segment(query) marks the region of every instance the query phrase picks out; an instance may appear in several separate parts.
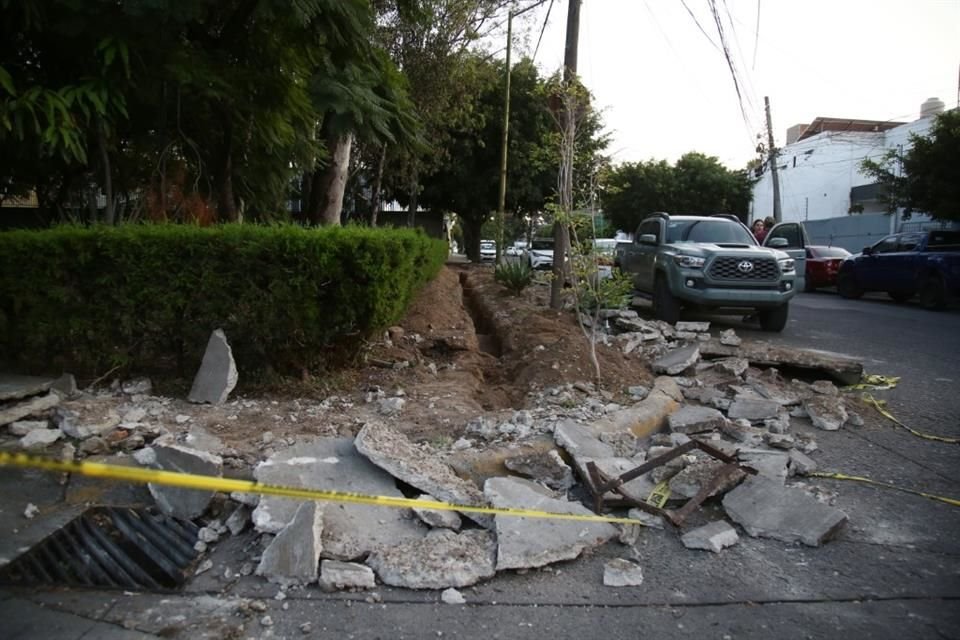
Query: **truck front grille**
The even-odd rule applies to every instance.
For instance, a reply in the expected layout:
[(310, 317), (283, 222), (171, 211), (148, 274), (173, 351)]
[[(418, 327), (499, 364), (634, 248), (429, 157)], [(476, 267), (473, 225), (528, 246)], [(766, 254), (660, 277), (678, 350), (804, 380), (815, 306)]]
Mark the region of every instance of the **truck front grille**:
[(708, 270), (709, 277), (716, 280), (747, 282), (774, 282), (778, 280), (780, 275), (778, 266), (774, 258), (749, 258), (721, 256), (715, 259), (711, 264)]

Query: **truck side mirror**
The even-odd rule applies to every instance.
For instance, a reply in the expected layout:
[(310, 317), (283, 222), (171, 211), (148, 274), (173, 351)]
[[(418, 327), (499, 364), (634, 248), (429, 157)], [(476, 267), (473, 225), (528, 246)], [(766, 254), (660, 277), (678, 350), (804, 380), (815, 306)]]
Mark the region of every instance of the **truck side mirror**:
[(655, 234), (642, 234), (639, 239), (639, 243), (642, 244), (657, 245), (657, 240)]
[(869, 255), (873, 254), (873, 248), (869, 246), (862, 248), (862, 254), (865, 255)]
[(769, 240), (765, 245), (771, 248), (784, 248), (789, 246), (789, 242), (786, 238), (780, 237), (776, 237)]

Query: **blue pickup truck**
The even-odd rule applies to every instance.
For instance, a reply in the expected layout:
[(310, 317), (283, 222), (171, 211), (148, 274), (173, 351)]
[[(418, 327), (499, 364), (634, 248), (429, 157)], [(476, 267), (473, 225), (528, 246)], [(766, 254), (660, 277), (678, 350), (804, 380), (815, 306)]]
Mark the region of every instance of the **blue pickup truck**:
[(870, 247), (865, 247), (861, 253), (848, 258), (841, 264), (837, 283), (838, 291), (843, 298), (855, 299), (867, 292), (886, 292), (895, 301), (904, 302), (916, 296), (922, 307), (935, 310), (944, 308), (950, 299), (960, 296), (960, 231), (938, 230), (934, 231), (895, 234), (884, 238)]

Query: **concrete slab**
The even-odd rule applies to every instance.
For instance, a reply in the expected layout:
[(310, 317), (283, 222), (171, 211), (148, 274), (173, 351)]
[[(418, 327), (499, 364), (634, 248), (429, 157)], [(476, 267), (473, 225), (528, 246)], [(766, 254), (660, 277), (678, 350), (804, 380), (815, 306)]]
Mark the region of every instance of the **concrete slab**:
[(766, 537), (788, 542), (801, 542), (809, 546), (818, 546), (835, 534), (846, 522), (848, 518), (844, 512), (821, 503), (800, 490), (788, 488), (766, 478), (753, 476), (748, 478), (739, 486), (724, 497), (723, 506), (728, 516), (743, 527), (748, 534), (754, 537)]
[(0, 373), (0, 402), (6, 402), (44, 393), (51, 388), (55, 380), (51, 378), (39, 377)]
[[(530, 568), (544, 566), (558, 561), (576, 558), (585, 549), (599, 545), (618, 535), (617, 528), (607, 523), (595, 523), (527, 518), (513, 516), (497, 515), (495, 519), (497, 536), (497, 570)], [(487, 481), (484, 492), (489, 501), (496, 507), (521, 508), (552, 512), (589, 515), (593, 513), (580, 504), (557, 499), (543, 494), (538, 486), (520, 479), (494, 478)]]
[[(412, 510), (421, 521), (433, 528), (444, 528), (459, 531), (462, 525), (462, 521), (458, 513), (454, 511), (426, 509), (414, 507)], [(428, 501), (436, 501), (436, 498), (427, 494), (422, 494), (416, 499)]]
[(671, 432), (689, 434), (706, 432), (721, 428), (726, 420), (723, 414), (718, 410), (709, 407), (690, 405), (685, 405), (668, 417), (668, 424)]
[[(223, 467), (222, 457), (178, 444), (170, 437), (161, 437), (154, 441), (152, 447), (156, 455), (155, 467), (165, 470), (211, 476), (221, 476)], [(204, 513), (215, 492), (149, 484), (148, 488), (158, 507), (166, 514), (185, 519), (192, 519)]]
[(828, 431), (835, 431), (841, 428), (846, 422), (848, 418), (848, 414), (845, 408), (843, 399), (837, 396), (823, 395), (817, 394), (803, 401), (803, 407), (815, 427)]
[(775, 401), (764, 398), (751, 398), (740, 394), (733, 400), (728, 411), (728, 415), (730, 419), (744, 419), (756, 422), (775, 417), (779, 415), (781, 405)]
[(727, 521), (719, 520), (689, 531), (680, 538), (686, 548), (708, 550), (718, 554), (724, 548), (734, 545), (739, 541), (739, 537), (735, 529)]
[[(486, 506), (487, 502), (476, 485), (457, 476), (450, 467), (438, 459), (426, 455), (401, 433), (382, 423), (370, 422), (362, 429), (354, 441), (355, 448), (373, 463), (397, 478), (445, 502), (473, 506)], [(488, 529), (493, 526), (492, 517), (483, 514), (463, 513), (467, 517)]]
[(700, 344), (701, 354), (706, 357), (717, 356), (736, 356), (746, 358), (753, 366), (768, 367), (788, 367), (822, 372), (844, 384), (857, 384), (860, 380), (864, 370), (861, 362), (846, 355), (824, 351), (797, 348), (760, 342), (744, 342), (740, 347), (724, 345), (718, 341), (713, 340)]
[(224, 333), (221, 329), (216, 329), (211, 334), (199, 369), (187, 399), (191, 402), (200, 403), (223, 404), (236, 384), (238, 379), (238, 374), (231, 348)]
[(653, 371), (658, 374), (677, 375), (696, 364), (699, 361), (701, 353), (698, 345), (691, 345), (672, 350), (657, 360), (652, 365)]
[(314, 501), (301, 502), (292, 520), (270, 543), (264, 551), (259, 564), (256, 569), (256, 574), (281, 584), (308, 584), (317, 580), (320, 555), (322, 551), (323, 509)]
[(372, 589), (376, 587), (376, 581), (374, 572), (370, 567), (356, 563), (343, 562), (332, 560), (322, 560), (321, 565), (319, 582), (322, 588), (334, 590), (351, 589)]
[[(323, 438), (299, 444), (279, 452), (255, 468), (254, 477), (263, 483), (397, 497), (404, 497), (391, 476), (359, 454), (350, 438)], [(324, 557), (345, 561), (359, 558), (376, 549), (403, 541), (421, 539), (428, 530), (407, 510), (338, 503), (329, 505), (326, 509), (323, 536)], [(262, 496), (251, 517), (257, 530), (277, 533), (290, 522), (300, 505), (300, 501), (272, 496)]]
[(546, 452), (510, 458), (505, 461), (505, 466), (510, 470), (539, 482), (552, 489), (563, 491), (570, 489), (576, 483), (572, 468), (564, 461), (555, 448)]
[(366, 562), (376, 573), (382, 582), (392, 586), (416, 589), (444, 589), (450, 587), (462, 588), (492, 577), (495, 573), (496, 542), (492, 533), (476, 529), (456, 533), (449, 530), (436, 529), (422, 540), (404, 542), (372, 553)]
[(25, 400), (15, 401), (0, 408), (0, 426), (6, 425), (37, 414), (57, 406), (60, 402), (60, 396), (54, 392), (50, 392), (45, 395), (31, 397)]
[(643, 582), (643, 574), (642, 567), (636, 563), (622, 558), (619, 558), (608, 561), (604, 566), (603, 585), (613, 587), (640, 586)]

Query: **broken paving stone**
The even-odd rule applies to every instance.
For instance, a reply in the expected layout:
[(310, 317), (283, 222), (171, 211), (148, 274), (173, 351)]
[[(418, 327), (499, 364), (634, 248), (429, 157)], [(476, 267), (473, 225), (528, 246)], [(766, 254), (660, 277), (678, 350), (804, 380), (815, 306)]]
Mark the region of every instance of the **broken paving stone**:
[(646, 322), (637, 318), (620, 316), (614, 319), (613, 324), (618, 328), (625, 331), (634, 332), (641, 332), (647, 329), (647, 325)]
[(810, 384), (811, 389), (815, 392), (822, 395), (835, 396), (839, 395), (839, 391), (833, 382), (826, 380), (818, 380)]
[[(153, 441), (152, 448), (156, 457), (155, 466), (163, 470), (218, 477), (222, 475), (223, 462), (220, 456), (177, 444), (171, 437), (163, 437)], [(147, 485), (157, 505), (165, 514), (184, 519), (193, 519), (204, 513), (215, 492), (151, 484)]]
[(744, 374), (749, 367), (748, 361), (742, 358), (724, 358), (714, 361), (713, 362), (713, 367), (717, 370), (728, 373), (734, 376), (738, 377)]
[(604, 566), (603, 585), (613, 587), (640, 586), (643, 582), (643, 576), (642, 567), (636, 563), (622, 558), (618, 558), (607, 562)]
[[(486, 501), (476, 485), (457, 476), (449, 465), (434, 457), (427, 455), (413, 444), (406, 436), (382, 423), (370, 422), (359, 432), (354, 442), (356, 449), (373, 463), (398, 479), (444, 502), (474, 506), (487, 506)], [(489, 515), (470, 513), (464, 515), (484, 527), (492, 527), (492, 519)]]
[(4, 402), (24, 398), (41, 394), (49, 390), (54, 383), (53, 379), (41, 377), (6, 374), (0, 374), (0, 402)]
[[(558, 561), (577, 558), (584, 549), (600, 545), (619, 534), (617, 528), (607, 523), (601, 523), (523, 518), (512, 516), (497, 515), (495, 519), (497, 538), (497, 570), (541, 567)], [(557, 499), (545, 494), (543, 489), (530, 482), (512, 478), (492, 478), (485, 483), (484, 493), (494, 507), (530, 509), (558, 513), (589, 515), (594, 514), (579, 503)]]
[(392, 586), (416, 589), (442, 589), (450, 587), (462, 588), (492, 577), (495, 573), (496, 541), (489, 531), (474, 529), (458, 533), (444, 529), (432, 530), (423, 540), (408, 540), (372, 553), (366, 561), (383, 583)]
[(747, 381), (748, 386), (761, 396), (784, 406), (791, 406), (800, 403), (800, 397), (797, 393), (783, 385), (774, 383), (768, 380), (755, 376), (748, 376)]
[(371, 568), (362, 564), (328, 560), (322, 560), (321, 565), (319, 582), (322, 588), (330, 590), (355, 589), (372, 589), (376, 587), (375, 574)]
[(544, 453), (537, 453), (506, 459), (504, 463), (507, 469), (533, 479), (552, 489), (565, 491), (574, 486), (575, 480), (572, 469), (554, 448)]
[(42, 429), (47, 429), (49, 424), (47, 420), (22, 420), (13, 422), (7, 427), (11, 435), (20, 436), (24, 436), (32, 431)]
[[(293, 446), (273, 455), (254, 469), (254, 476), (260, 483), (396, 497), (403, 497), (393, 477), (358, 453), (351, 438), (321, 438)], [(326, 509), (323, 532), (324, 557), (346, 561), (361, 557), (376, 549), (402, 541), (422, 539), (427, 530), (407, 509), (378, 509), (356, 504), (338, 504)], [(254, 526), (261, 532), (277, 532), (290, 521), (299, 505), (299, 501), (275, 496), (262, 496), (252, 515)]]
[(100, 436), (92, 436), (80, 442), (80, 452), (88, 456), (106, 453), (110, 450), (109, 442)]
[(719, 339), (721, 345), (738, 347), (742, 344), (742, 338), (738, 337), (733, 329), (728, 329), (721, 332)]
[(554, 434), (555, 442), (575, 458), (603, 458), (614, 457), (616, 454), (613, 446), (601, 440), (598, 434), (588, 427), (571, 420), (566, 420), (555, 427)]
[(700, 433), (717, 429), (722, 427), (727, 420), (720, 411), (709, 407), (690, 405), (685, 405), (668, 417), (668, 424), (671, 432), (687, 434)]
[(790, 429), (790, 414), (784, 411), (781, 411), (776, 418), (768, 418), (763, 421), (764, 427), (773, 434), (786, 434)]
[[(412, 507), (412, 510), (423, 522), (431, 527), (448, 529), (459, 531), (462, 525), (461, 519), (458, 513), (454, 511)], [(416, 499), (420, 500), (436, 502), (436, 499), (428, 494), (422, 494)]]
[(227, 519), (225, 524), (230, 533), (235, 536), (240, 534), (250, 524), (251, 518), (251, 513), (249, 507), (244, 504), (239, 504)]
[(117, 427), (121, 421), (120, 417), (114, 410), (108, 409), (105, 413), (102, 409), (89, 405), (75, 405), (74, 408), (68, 409), (64, 407), (59, 407), (54, 414), (54, 422), (63, 433), (69, 437), (81, 440), (95, 436), (103, 436)]
[(728, 413), (729, 418), (734, 419), (744, 419), (754, 422), (761, 421), (768, 418), (778, 417), (780, 409), (780, 404), (774, 401), (762, 398), (752, 398), (739, 394), (731, 403)]
[(0, 407), (0, 426), (6, 425), (20, 420), (26, 417), (37, 414), (57, 406), (60, 402), (60, 396), (54, 392), (50, 392), (45, 395), (32, 397), (23, 401), (19, 401)]
[(809, 546), (818, 546), (837, 532), (846, 522), (848, 518), (844, 512), (819, 502), (802, 491), (785, 487), (766, 478), (750, 477), (723, 498), (723, 506), (728, 516), (743, 527), (750, 536), (771, 538), (785, 542), (801, 542)]
[(638, 508), (633, 508), (628, 511), (627, 518), (639, 521), (643, 525), (652, 528), (661, 529), (665, 529), (665, 521), (663, 517), (658, 515), (653, 514)]
[(817, 465), (815, 461), (805, 454), (796, 450), (789, 451), (789, 474), (804, 476), (817, 470)]
[(633, 400), (638, 401), (642, 400), (648, 396), (650, 392), (650, 388), (645, 386), (638, 385), (634, 385), (627, 388), (627, 394), (630, 395)]
[(783, 485), (788, 474), (789, 455), (785, 452), (762, 449), (741, 449), (738, 454), (741, 464), (755, 469), (759, 476), (767, 478)]
[(689, 531), (680, 538), (686, 548), (707, 550), (718, 553), (724, 548), (734, 545), (740, 540), (736, 531), (730, 524), (723, 520), (719, 520)]
[[(709, 483), (725, 464), (721, 460), (708, 459), (688, 465), (669, 480), (669, 487), (672, 495), (688, 499), (692, 498), (698, 494), (702, 487)], [(729, 474), (724, 482), (711, 492), (710, 497), (726, 491), (737, 484), (743, 479), (745, 472), (738, 470)]]
[(784, 367), (805, 369), (823, 372), (843, 384), (855, 384), (860, 381), (863, 371), (862, 363), (848, 356), (824, 351), (797, 348), (760, 342), (743, 344), (739, 347), (728, 346), (712, 340), (700, 345), (702, 354), (706, 357), (719, 356), (736, 356), (746, 358), (752, 365), (760, 367)]
[(218, 405), (224, 403), (236, 385), (238, 378), (238, 374), (231, 348), (224, 333), (221, 329), (216, 329), (211, 334), (199, 369), (187, 399), (195, 403), (208, 403)]
[(828, 431), (838, 431), (848, 419), (848, 415), (845, 409), (843, 399), (837, 396), (821, 395), (815, 395), (803, 401), (803, 407), (815, 427)]
[(697, 344), (668, 351), (666, 355), (655, 361), (652, 366), (654, 372), (670, 375), (677, 375), (696, 364), (700, 357), (700, 351)]
[(145, 377), (141, 377), (125, 381), (120, 385), (121, 390), (124, 394), (131, 395), (148, 395), (152, 393), (152, 383), (150, 379)]
[(316, 501), (301, 502), (292, 520), (270, 543), (264, 551), (259, 564), (256, 569), (256, 574), (281, 584), (308, 584), (316, 580), (319, 561), (322, 550), (323, 510)]
[(20, 439), (19, 444), (23, 449), (42, 448), (56, 441), (63, 435), (61, 431), (57, 429), (36, 429), (29, 432)]
[(793, 449), (796, 443), (794, 437), (788, 434), (776, 433), (770, 432), (765, 437), (767, 444), (771, 447), (779, 449), (788, 450)]
[(629, 458), (635, 456), (640, 450), (641, 439), (636, 437), (631, 431), (623, 431), (621, 432), (604, 432), (599, 435), (601, 441), (613, 447), (615, 456)]
[(676, 331), (682, 331), (698, 333), (708, 332), (710, 328), (710, 322), (684, 321), (679, 321), (674, 326)]
[(590, 424), (588, 429), (594, 433), (630, 431), (634, 436), (641, 438), (647, 437), (663, 428), (669, 415), (678, 409), (683, 398), (680, 388), (672, 377), (662, 376), (656, 379), (649, 395), (643, 400), (623, 409), (608, 414)]
[(763, 429), (752, 427), (749, 421), (744, 419), (737, 419), (737, 420), (725, 422), (721, 429), (724, 434), (737, 442), (750, 446), (758, 446), (763, 443), (764, 437), (767, 432)]
[(78, 388), (75, 376), (70, 373), (65, 373), (52, 382), (51, 389), (56, 391), (61, 395), (68, 398), (76, 396), (78, 392)]
[(457, 589), (451, 588), (446, 588), (441, 594), (441, 601), (447, 604), (465, 604), (466, 602), (464, 597)]

